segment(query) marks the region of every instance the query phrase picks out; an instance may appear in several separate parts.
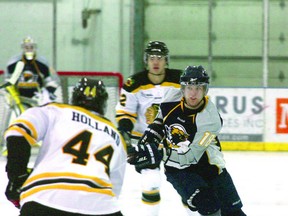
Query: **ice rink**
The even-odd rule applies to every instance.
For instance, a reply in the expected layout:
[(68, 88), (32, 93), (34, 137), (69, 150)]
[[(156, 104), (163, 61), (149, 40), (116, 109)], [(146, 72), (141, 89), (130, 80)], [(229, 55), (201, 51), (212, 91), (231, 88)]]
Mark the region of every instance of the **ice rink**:
[[(288, 152), (283, 153), (265, 152), (224, 152), (228, 170), (232, 177), (240, 195), (243, 203), (245, 213), (249, 216), (288, 216), (288, 174), (287, 170), (288, 162)], [(128, 166), (126, 177), (121, 197), (122, 211), (125, 216), (130, 216), (141, 215), (140, 200), (141, 193), (140, 188), (140, 180), (141, 176), (134, 171), (133, 167)], [(164, 174), (162, 175), (162, 187), (161, 191), (162, 197), (160, 216), (185, 216), (186, 214), (181, 204), (180, 199), (170, 184), (166, 182)], [(0, 174), (1, 181), (0, 202), (1, 216), (18, 216), (18, 210), (9, 202), (5, 199), (4, 191), (7, 183), (7, 179), (5, 171), (5, 158), (1, 158), (1, 176)]]

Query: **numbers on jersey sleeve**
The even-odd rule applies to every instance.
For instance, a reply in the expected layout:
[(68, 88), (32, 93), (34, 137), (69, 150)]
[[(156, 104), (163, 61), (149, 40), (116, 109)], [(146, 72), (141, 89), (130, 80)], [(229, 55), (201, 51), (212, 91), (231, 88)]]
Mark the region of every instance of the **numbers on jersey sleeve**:
[(120, 97), (120, 101), (119, 99), (121, 106), (125, 107), (126, 105), (126, 101), (127, 99), (125, 94), (121, 94)]
[(94, 154), (96, 160), (100, 161), (101, 162), (105, 165), (105, 171), (109, 177), (110, 175), (110, 168), (109, 170), (111, 160), (114, 152), (114, 148), (113, 150), (112, 146), (107, 146), (103, 149), (102, 149)]
[[(91, 142), (92, 134), (90, 131), (84, 130), (71, 139), (70, 141), (65, 144), (63, 148), (63, 152), (72, 155), (73, 157), (72, 163), (74, 163), (82, 165), (86, 165), (88, 161), (89, 156), (88, 150), (90, 142)], [(113, 147), (110, 145), (107, 146), (94, 153), (95, 160), (96, 160), (104, 164), (105, 168), (105, 172), (109, 175), (110, 170), (109, 168), (110, 164), (114, 151)]]
[(204, 146), (206, 147), (215, 139), (216, 135), (212, 134), (209, 132), (205, 132), (203, 137), (201, 139), (199, 143), (200, 146)]

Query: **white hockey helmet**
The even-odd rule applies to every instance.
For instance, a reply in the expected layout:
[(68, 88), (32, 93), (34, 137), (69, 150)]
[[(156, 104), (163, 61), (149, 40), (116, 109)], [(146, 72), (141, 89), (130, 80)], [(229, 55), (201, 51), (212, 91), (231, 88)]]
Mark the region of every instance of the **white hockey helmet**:
[(36, 44), (34, 40), (31, 36), (28, 36), (24, 38), (21, 44), (21, 48), (23, 49), (23, 54), (24, 54), (26, 59), (28, 60), (32, 60), (34, 57), (36, 53), (37, 44)]

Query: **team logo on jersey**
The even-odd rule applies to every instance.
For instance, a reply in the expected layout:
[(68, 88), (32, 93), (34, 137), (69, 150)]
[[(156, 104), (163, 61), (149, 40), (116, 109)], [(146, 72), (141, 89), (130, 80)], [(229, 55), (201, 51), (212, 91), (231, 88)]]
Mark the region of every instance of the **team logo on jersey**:
[(125, 84), (125, 85), (129, 87), (134, 84), (134, 79), (130, 78), (128, 78)]
[(172, 146), (174, 147), (178, 144), (176, 143), (187, 141), (189, 135), (186, 131), (186, 130), (182, 125), (178, 124), (173, 124), (169, 126), (165, 125), (165, 129), (167, 134), (167, 138), (168, 144), (171, 148)]
[(34, 72), (27, 70), (26, 70), (22, 72), (22, 74), (19, 79), (18, 82), (17, 86), (21, 88), (35, 88), (39, 87), (39, 84), (37, 80), (38, 79), (38, 75), (32, 73)]

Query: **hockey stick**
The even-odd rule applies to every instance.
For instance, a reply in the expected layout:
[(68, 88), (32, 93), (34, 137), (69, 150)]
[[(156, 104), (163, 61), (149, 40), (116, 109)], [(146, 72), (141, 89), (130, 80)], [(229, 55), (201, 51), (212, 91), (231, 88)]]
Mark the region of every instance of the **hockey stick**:
[(24, 62), (22, 61), (18, 61), (15, 67), (15, 69), (12, 75), (8, 81), (0, 86), (0, 90), (2, 88), (4, 88), (11, 85), (15, 85), (15, 84), (19, 78), (23, 70), (24, 66)]
[(19, 78), (24, 68), (24, 64), (25, 65), (23, 61), (18, 61), (16, 65), (13, 73), (10, 78), (7, 82), (0, 86), (0, 90), (2, 88), (6, 88), (6, 89), (10, 94), (16, 103), (16, 104), (19, 108), (21, 114), (24, 110), (25, 110), (19, 98), (19, 96), (14, 86)]

